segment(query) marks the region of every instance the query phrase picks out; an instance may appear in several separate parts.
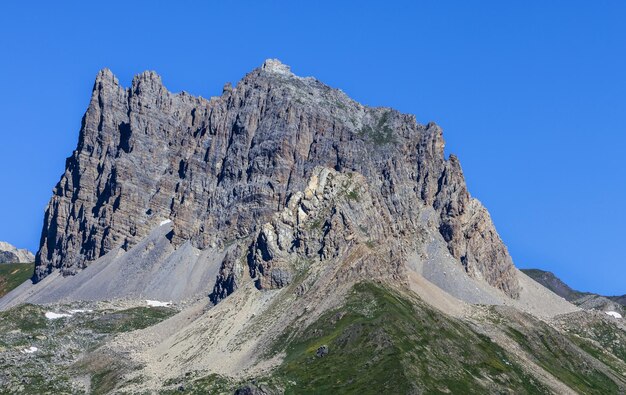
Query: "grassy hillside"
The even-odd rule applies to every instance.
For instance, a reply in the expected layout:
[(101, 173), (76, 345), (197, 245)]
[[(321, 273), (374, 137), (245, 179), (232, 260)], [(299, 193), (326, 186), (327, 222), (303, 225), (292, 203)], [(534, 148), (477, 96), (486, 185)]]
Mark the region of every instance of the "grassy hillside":
[[(563, 383), (578, 393), (587, 394), (622, 394), (626, 384), (622, 374), (626, 373), (622, 368), (623, 364), (620, 360), (620, 356), (612, 355), (610, 349), (603, 350), (603, 345), (572, 336), (574, 332), (566, 331), (566, 335), (546, 323), (526, 314), (517, 312), (507, 308), (496, 307), (492, 309), (499, 312), (501, 318), (498, 325), (523, 349), (532, 360)], [(602, 329), (613, 333), (616, 337), (623, 336), (623, 332), (614, 325)], [(598, 358), (605, 354), (611, 355), (611, 359)]]
[[(547, 389), (523, 371), (522, 367), (504, 350), (488, 338), (475, 332), (462, 322), (445, 316), (416, 300), (410, 300), (392, 290), (370, 283), (356, 285), (344, 307), (326, 314), (294, 339), (287, 348), (287, 357), (277, 373), (287, 383), (286, 393), (356, 393), (360, 394), (397, 393), (505, 393), (513, 390), (516, 394), (533, 393), (546, 393)], [(316, 352), (323, 344), (329, 348), (329, 354), (323, 357), (316, 356)]]
[[(182, 388), (189, 394), (228, 394), (243, 386), (266, 393), (303, 394), (335, 393), (342, 394), (407, 394), (422, 393), (435, 394), (500, 393), (531, 394), (553, 393), (550, 389), (532, 375), (522, 361), (481, 333), (476, 324), (444, 315), (419, 300), (387, 287), (371, 283), (362, 283), (355, 286), (344, 305), (323, 315), (306, 329), (292, 328), (280, 337), (270, 354), (285, 353), (285, 360), (272, 374), (246, 383), (214, 375), (198, 378), (191, 376), (169, 381), (160, 394), (175, 394)], [(614, 343), (623, 341), (623, 334), (616, 326), (602, 327), (602, 333), (618, 333), (603, 340), (606, 345), (598, 344), (599, 337), (581, 337), (559, 331), (533, 317), (508, 308), (489, 308), (488, 327), (498, 329), (527, 354), (528, 358), (577, 393), (590, 394), (618, 394), (625, 389), (622, 348)], [(323, 356), (317, 350), (328, 350)]]
[[(432, 309), (416, 298), (408, 297), (390, 288), (367, 282), (355, 285), (345, 304), (340, 308), (327, 312), (305, 330), (295, 327), (281, 335), (268, 356), (284, 352), (286, 356), (282, 364), (269, 376), (259, 378), (250, 383), (236, 382), (214, 375), (194, 380), (188, 377), (170, 381), (160, 394), (175, 394), (182, 384), (186, 393), (199, 394), (209, 393), (224, 394), (246, 385), (263, 389), (271, 393), (300, 394), (336, 394), (489, 393), (541, 394), (550, 391), (528, 373), (503, 349), (485, 336), (473, 331), (469, 325)], [(323, 356), (317, 351), (322, 348), (329, 352)]]
[(33, 275), (33, 263), (15, 263), (13, 264), (0, 264), (0, 298), (27, 280)]
[[(281, 335), (265, 356), (282, 354), (285, 360), (274, 370), (250, 382), (201, 372), (188, 372), (182, 377), (169, 380), (150, 391), (162, 394), (230, 394), (243, 387), (268, 393), (301, 394), (336, 393), (340, 394), (489, 393), (541, 394), (552, 392), (528, 367), (528, 359), (577, 393), (592, 394), (620, 394), (626, 389), (625, 333), (603, 315), (581, 312), (564, 316), (556, 327), (509, 307), (490, 307), (483, 310), (486, 315), (468, 321), (449, 317), (428, 306), (416, 296), (387, 286), (366, 282), (355, 285), (342, 306), (327, 312), (306, 328), (294, 325)], [(93, 394), (123, 393), (127, 386), (144, 380), (141, 375), (131, 379), (124, 375), (142, 367), (120, 354), (112, 354), (101, 346), (117, 334), (151, 326), (173, 315), (174, 309), (138, 307), (115, 310), (106, 309), (76, 314), (72, 317), (51, 321), (44, 318), (44, 307), (23, 305), (0, 314), (0, 357), (0, 370), (4, 375), (6, 394), (20, 388), (29, 393), (85, 393), (75, 380), (87, 380)], [(509, 337), (502, 347), (484, 335), (482, 327)], [(509, 350), (512, 344), (527, 356), (526, 360), (512, 355)], [(39, 348), (35, 354), (25, 354), (23, 350), (31, 346)], [(58, 311), (69, 311), (68, 306)]]

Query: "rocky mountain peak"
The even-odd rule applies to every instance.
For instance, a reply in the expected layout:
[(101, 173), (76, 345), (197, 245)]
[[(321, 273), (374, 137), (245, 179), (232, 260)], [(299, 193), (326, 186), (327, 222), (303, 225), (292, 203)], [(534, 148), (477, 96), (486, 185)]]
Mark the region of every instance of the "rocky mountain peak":
[(290, 66), (283, 64), (280, 60), (276, 59), (266, 59), (262, 66), (262, 70), (266, 71), (266, 72), (282, 74), (287, 75), (293, 75)]
[(96, 77), (92, 93), (92, 100), (98, 97), (98, 92), (113, 92), (122, 89), (117, 78), (110, 69), (106, 68), (102, 68), (98, 73)]
[(163, 92), (167, 91), (163, 86), (161, 77), (154, 71), (145, 71), (137, 75), (133, 78), (131, 86), (131, 92), (135, 95), (140, 95), (146, 92)]
[[(370, 214), (331, 204), (321, 211), (319, 221), (329, 224), (326, 230), (341, 229), (346, 218), (354, 216), (352, 227), (365, 226), (365, 218), (378, 218), (381, 228), (369, 236), (373, 242), (387, 241), (387, 256), (371, 259), (395, 277), (401, 275), (402, 261), (426, 241), (415, 236), (427, 228), (443, 236), (451, 254), (470, 275), (481, 278), (514, 298), (519, 289), (512, 261), (485, 208), (469, 195), (457, 157), (446, 160), (441, 128), (434, 124), (420, 125), (413, 116), (388, 108), (363, 107), (343, 93), (312, 78), (293, 78), (289, 67), (274, 59), (269, 59), (234, 86), (225, 85), (222, 96), (207, 100), (186, 94), (171, 94), (162, 84), (161, 78), (150, 70), (135, 77), (129, 90), (122, 87), (107, 68), (98, 74), (91, 101), (84, 118), (77, 149), (68, 160), (66, 171), (57, 185), (45, 215), (41, 246), (36, 258), (36, 281), (57, 270), (69, 276), (115, 248), (131, 249), (166, 217), (174, 222), (169, 238), (175, 247), (188, 242), (200, 249), (223, 249), (235, 243), (240, 254), (225, 261), (222, 273), (225, 279), (232, 275), (227, 268), (257, 246), (263, 252), (263, 237), (258, 233), (293, 201), (293, 195), (304, 191), (319, 168), (326, 168), (338, 173), (337, 180), (349, 173), (361, 181), (371, 203)], [(345, 232), (336, 230), (333, 237), (313, 232), (303, 239), (301, 227), (289, 230), (295, 244), (321, 247), (294, 251), (303, 259), (324, 259), (346, 252), (339, 241)], [(268, 262), (251, 261), (249, 273), (262, 273)], [(437, 214), (425, 223), (420, 220), (429, 209)], [(258, 282), (263, 286), (285, 283), (273, 279)], [(378, 270), (362, 269), (361, 273), (382, 273)], [(344, 213), (334, 220), (334, 213)]]
[(105, 67), (98, 72), (95, 83), (97, 84), (101, 82), (112, 82), (117, 85), (119, 84), (117, 77), (116, 77), (110, 69)]

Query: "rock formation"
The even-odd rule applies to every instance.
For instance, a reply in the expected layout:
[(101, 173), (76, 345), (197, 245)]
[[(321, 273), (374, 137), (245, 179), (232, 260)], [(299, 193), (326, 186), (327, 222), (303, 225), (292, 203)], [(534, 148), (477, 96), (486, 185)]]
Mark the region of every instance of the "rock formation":
[(0, 263), (31, 263), (35, 261), (35, 256), (29, 251), (25, 249), (18, 249), (12, 245), (8, 243), (4, 242), (0, 242)]
[[(269, 60), (234, 86), (226, 84), (220, 97), (206, 99), (168, 92), (153, 71), (137, 76), (126, 90), (108, 70), (99, 72), (77, 146), (47, 208), (33, 284), (7, 265), (9, 292), (0, 299), (0, 386), (10, 392), (45, 393), (235, 393), (239, 394), (376, 392), (383, 393), (623, 393), (626, 388), (626, 325), (618, 309), (604, 312), (581, 310), (516, 269), (485, 208), (469, 194), (457, 156), (445, 157), (442, 130), (434, 124), (419, 125), (414, 117), (386, 108), (368, 108), (314, 79), (297, 77), (281, 62)], [(542, 277), (562, 291), (578, 294), (550, 274)], [(586, 308), (613, 301), (594, 296), (579, 303)]]
[[(217, 301), (231, 293), (244, 273), (256, 279), (258, 288), (278, 288), (290, 282), (298, 261), (333, 259), (359, 243), (362, 255), (355, 257), (360, 263), (352, 268), (365, 275), (380, 273), (401, 278), (404, 257), (420, 242), (420, 214), (425, 207), (434, 208), (438, 217), (427, 225), (443, 235), (450, 253), (471, 276), (482, 278), (513, 298), (520, 291), (513, 264), (485, 208), (468, 193), (457, 157), (445, 158), (442, 131), (436, 124), (419, 125), (414, 117), (388, 108), (366, 107), (311, 77), (300, 78), (277, 60), (268, 60), (233, 86), (226, 84), (221, 96), (207, 99), (168, 92), (155, 72), (146, 72), (135, 77), (130, 88), (123, 88), (109, 69), (102, 70), (97, 76), (89, 106), (82, 122), (78, 145), (68, 162), (46, 211), (39, 252), (36, 257), (35, 280), (39, 281), (56, 269), (69, 276), (116, 247), (130, 248), (166, 219), (173, 221), (173, 230), (168, 236), (175, 247), (189, 240), (196, 248), (228, 249), (212, 297)], [(313, 215), (319, 217), (312, 228), (304, 228), (302, 218)]]

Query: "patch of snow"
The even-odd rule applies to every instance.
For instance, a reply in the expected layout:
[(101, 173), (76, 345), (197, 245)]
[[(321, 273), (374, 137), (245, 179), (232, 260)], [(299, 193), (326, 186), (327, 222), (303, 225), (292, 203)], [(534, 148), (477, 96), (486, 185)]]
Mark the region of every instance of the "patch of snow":
[(172, 221), (168, 219), (166, 220), (161, 221), (159, 226), (162, 226), (172, 222)]
[(67, 317), (71, 317), (72, 315), (73, 314), (58, 313), (50, 312), (46, 312), (45, 315), (46, 318), (50, 320), (52, 320)]
[(613, 311), (607, 311), (606, 314), (615, 318), (621, 319), (622, 317), (622, 315), (617, 312)]
[(171, 305), (173, 303), (171, 302), (164, 302), (153, 300), (146, 300), (146, 303), (151, 307), (166, 307)]
[(32, 346), (28, 348), (21, 351), (22, 353), (27, 354), (31, 354), (39, 350), (37, 349), (39, 348)]
[(74, 310), (69, 310), (70, 315), (71, 314), (84, 313), (90, 313), (94, 311), (90, 309), (72, 309)]

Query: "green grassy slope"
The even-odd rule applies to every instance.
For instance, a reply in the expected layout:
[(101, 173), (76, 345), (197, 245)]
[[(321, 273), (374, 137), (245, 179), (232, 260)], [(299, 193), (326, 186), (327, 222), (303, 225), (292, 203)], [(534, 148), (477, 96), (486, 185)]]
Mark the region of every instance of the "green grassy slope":
[(625, 387), (626, 382), (613, 372), (611, 364), (607, 365), (603, 368), (595, 356), (601, 351), (595, 346), (588, 342), (584, 343), (573, 341), (567, 336), (543, 322), (528, 316), (520, 320), (507, 316), (509, 322), (504, 326), (509, 335), (540, 366), (569, 387), (582, 394), (619, 394)]
[[(247, 384), (276, 393), (295, 394), (337, 393), (342, 394), (485, 393), (528, 394), (550, 393), (549, 389), (523, 367), (520, 360), (482, 334), (479, 328), (484, 325), (507, 334), (528, 356), (558, 380), (581, 394), (617, 394), (626, 389), (626, 364), (623, 345), (626, 338), (610, 321), (587, 317), (584, 331), (580, 330), (581, 317), (566, 317), (560, 325), (565, 331), (558, 330), (542, 321), (508, 307), (490, 307), (487, 317), (474, 322), (451, 318), (428, 306), (416, 296), (379, 284), (367, 282), (354, 285), (342, 307), (326, 312), (307, 328), (292, 327), (280, 336), (266, 356), (284, 352), (285, 359), (276, 369), (252, 383), (205, 373), (189, 372), (183, 377), (165, 382), (160, 394), (186, 393), (191, 394), (230, 394)], [(44, 318), (44, 309), (38, 306), (24, 305), (0, 314), (0, 357), (0, 370), (9, 384), (0, 392), (22, 388), (33, 393), (80, 393), (71, 383), (71, 377), (89, 377), (93, 394), (124, 393), (125, 374), (140, 367), (98, 348), (115, 334), (153, 325), (176, 313), (173, 309), (140, 307), (123, 310), (100, 310), (50, 322)], [(36, 345), (40, 351), (31, 355), (22, 354), (21, 349)], [(327, 346), (328, 354), (319, 357), (317, 349)]]
[[(357, 394), (399, 393), (484, 393), (488, 392), (545, 393), (546, 389), (530, 376), (500, 347), (487, 338), (471, 330), (466, 324), (443, 315), (415, 300), (410, 300), (390, 289), (369, 283), (363, 283), (355, 286), (345, 306), (337, 310), (329, 312), (291, 341), (286, 350), (288, 356), (276, 373), (286, 384), (286, 393), (352, 393)], [(329, 355), (322, 357), (316, 357), (316, 350), (323, 345), (328, 345)]]
[[(355, 285), (342, 308), (324, 313), (318, 320), (303, 331), (287, 331), (276, 343), (270, 354), (285, 352), (286, 356), (283, 362), (270, 376), (259, 378), (256, 383), (278, 393), (293, 394), (328, 394), (497, 393), (535, 394), (549, 393), (548, 389), (524, 371), (503, 349), (486, 337), (475, 332), (466, 324), (435, 311), (416, 298), (410, 299), (392, 289), (368, 282)], [(180, 384), (184, 385), (185, 393), (199, 394), (210, 393), (231, 393), (246, 383), (230, 381), (214, 375), (205, 378), (172, 380), (161, 394), (175, 394)], [(320, 346), (328, 346), (329, 353), (321, 358), (315, 354)]]
[(33, 263), (16, 263), (12, 264), (0, 264), (0, 298), (6, 294), (30, 278), (33, 273)]
[[(415, 393), (444, 394), (490, 393), (521, 394), (551, 393), (549, 389), (522, 367), (518, 359), (477, 331), (475, 324), (446, 316), (428, 306), (417, 298), (407, 296), (393, 289), (373, 283), (356, 284), (342, 308), (327, 312), (305, 330), (289, 330), (278, 339), (271, 353), (285, 352), (286, 356), (282, 364), (268, 376), (253, 381), (255, 387), (286, 394), (315, 394), (326, 393), (349, 394), (411, 394)], [(485, 324), (492, 328), (497, 327), (526, 352), (528, 357), (564, 384), (581, 394), (618, 394), (626, 388), (618, 356), (597, 357), (604, 350), (586, 339), (571, 340), (571, 334), (560, 332), (541, 321), (511, 308), (490, 308), (491, 322)], [(174, 394), (182, 384), (186, 393), (197, 394), (206, 393), (227, 394), (247, 383), (212, 375), (200, 379), (189, 377), (169, 381), (161, 394)], [(328, 354), (320, 357), (316, 352), (322, 346), (328, 347)], [(606, 339), (614, 346), (614, 338)]]

